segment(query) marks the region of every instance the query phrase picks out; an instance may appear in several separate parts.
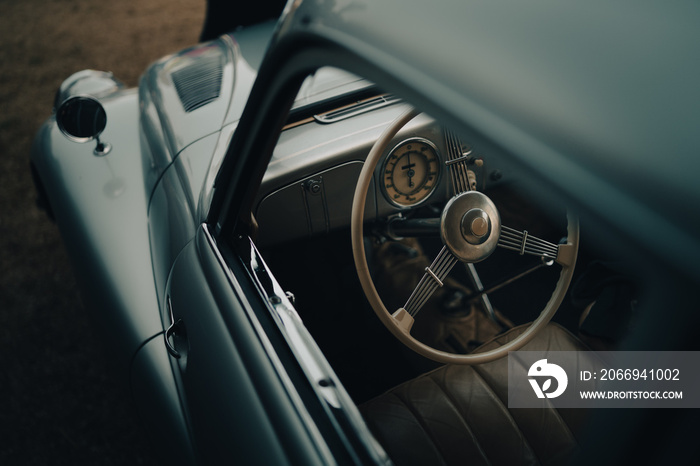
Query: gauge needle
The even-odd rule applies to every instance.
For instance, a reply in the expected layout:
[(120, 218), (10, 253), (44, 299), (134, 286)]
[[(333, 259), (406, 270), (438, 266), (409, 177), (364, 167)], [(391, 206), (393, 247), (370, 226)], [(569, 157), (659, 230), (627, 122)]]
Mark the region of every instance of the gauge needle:
[(414, 182), (413, 184), (412, 178), (415, 174), (415, 171), (411, 168), (415, 167), (415, 163), (411, 163), (410, 160), (410, 154), (407, 154), (408, 164), (401, 167), (403, 171), (404, 170), (407, 170), (407, 175), (409, 179), (409, 187), (414, 187)]

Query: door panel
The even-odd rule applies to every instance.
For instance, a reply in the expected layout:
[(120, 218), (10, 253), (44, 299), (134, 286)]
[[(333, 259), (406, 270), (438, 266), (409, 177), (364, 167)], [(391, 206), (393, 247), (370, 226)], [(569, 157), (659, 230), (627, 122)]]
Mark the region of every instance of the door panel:
[(177, 328), (170, 341), (180, 354), (179, 359), (171, 356), (175, 373), (180, 383), (181, 396), (188, 411), (198, 456), (206, 464), (237, 461), (246, 464), (321, 463), (318, 450), (310, 438), (308, 431), (268, 355), (249, 303), (260, 305), (259, 295), (242, 296), (241, 287), (232, 285), (233, 275), (221, 265), (216, 250), (202, 226), (194, 240), (186, 246), (175, 262), (168, 284), (166, 300), (170, 299), (173, 321), (177, 323)]

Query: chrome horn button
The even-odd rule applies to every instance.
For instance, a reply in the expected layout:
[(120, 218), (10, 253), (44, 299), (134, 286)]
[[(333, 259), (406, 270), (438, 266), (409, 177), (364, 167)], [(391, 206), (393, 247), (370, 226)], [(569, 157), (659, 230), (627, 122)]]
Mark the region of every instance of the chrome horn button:
[(487, 258), (496, 248), (501, 228), (500, 216), (494, 203), (485, 194), (475, 191), (470, 191), (454, 197), (448, 202), (443, 211), (441, 219), (441, 237), (443, 242), (460, 261), (467, 262), (478, 262)]
[(476, 245), (484, 243), (489, 238), (489, 234), (491, 230), (491, 223), (489, 215), (485, 211), (480, 208), (474, 208), (465, 213), (462, 219), (461, 226), (462, 234), (465, 240), (471, 244)]

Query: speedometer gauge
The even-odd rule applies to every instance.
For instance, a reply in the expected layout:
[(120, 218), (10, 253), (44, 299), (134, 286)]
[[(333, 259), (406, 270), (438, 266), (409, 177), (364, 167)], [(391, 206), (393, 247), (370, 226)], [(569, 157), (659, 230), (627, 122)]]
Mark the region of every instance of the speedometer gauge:
[(400, 207), (412, 207), (425, 201), (434, 191), (438, 184), (441, 165), (436, 146), (427, 140), (420, 138), (413, 138), (404, 141), (397, 145), (389, 154), (383, 164), (381, 173), (382, 177), (382, 190), (388, 201)]

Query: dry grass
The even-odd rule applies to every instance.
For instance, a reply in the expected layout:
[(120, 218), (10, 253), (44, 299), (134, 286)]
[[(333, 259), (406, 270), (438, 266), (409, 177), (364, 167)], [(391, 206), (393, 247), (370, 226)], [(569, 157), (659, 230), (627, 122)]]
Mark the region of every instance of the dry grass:
[(135, 85), (146, 65), (161, 56), (196, 43), (203, 21), (205, 0), (0, 0), (0, 465), (92, 464), (154, 464), (154, 460), (125, 392), (109, 368), (109, 363), (80, 303), (75, 281), (56, 227), (35, 207), (35, 195), (28, 168), (28, 157), (34, 132), (49, 114), (55, 90), (64, 78), (76, 71), (88, 68), (109, 70), (129, 85)]

